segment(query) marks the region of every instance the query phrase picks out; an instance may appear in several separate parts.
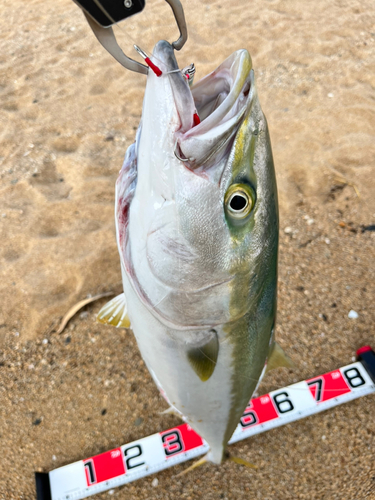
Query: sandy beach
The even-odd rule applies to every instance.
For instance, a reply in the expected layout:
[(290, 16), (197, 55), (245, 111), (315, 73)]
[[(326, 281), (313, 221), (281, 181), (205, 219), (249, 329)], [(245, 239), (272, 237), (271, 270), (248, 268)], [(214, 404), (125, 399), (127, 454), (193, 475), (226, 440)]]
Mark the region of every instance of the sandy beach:
[[(34, 471), (48, 471), (181, 423), (175, 416), (161, 415), (166, 406), (143, 363), (131, 330), (116, 330), (96, 323), (95, 317), (106, 298), (85, 307), (71, 320), (61, 335), (55, 333), (62, 316), (78, 301), (102, 292), (121, 293), (121, 278), (114, 223), (114, 186), (127, 147), (133, 142), (140, 118), (146, 77), (125, 71), (99, 44), (73, 1), (3, 0), (0, 16), (0, 300), (0, 500), (35, 499)], [(279, 188), (280, 222), (279, 296), (277, 340), (296, 363), (296, 369), (274, 371), (261, 383), (260, 394), (349, 364), (360, 346), (375, 343), (375, 12), (372, 0), (262, 1), (184, 0), (190, 39), (177, 57), (181, 68), (195, 62), (197, 80), (216, 68), (233, 51), (246, 47), (252, 56), (260, 101), (269, 125)], [(92, 499), (173, 499), (352, 500), (375, 499), (375, 396), (371, 395), (233, 445), (230, 451), (258, 466), (256, 472), (231, 462), (205, 466), (177, 479), (186, 464), (159, 473), (157, 487), (151, 476)], [(149, 0), (145, 12), (122, 23), (116, 32), (124, 52), (135, 57), (133, 41), (150, 52), (159, 38), (175, 40), (178, 34), (170, 8), (163, 0)], [(347, 317), (350, 310), (358, 312), (357, 320)]]

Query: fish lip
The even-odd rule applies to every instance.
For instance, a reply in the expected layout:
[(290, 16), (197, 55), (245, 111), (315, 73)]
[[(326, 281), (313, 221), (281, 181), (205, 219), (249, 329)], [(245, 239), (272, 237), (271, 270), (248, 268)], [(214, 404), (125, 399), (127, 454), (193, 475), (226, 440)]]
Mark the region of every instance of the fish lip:
[(175, 156), (191, 170), (195, 170), (202, 166), (209, 167), (214, 165), (217, 158), (220, 154), (224, 155), (228, 150), (227, 146), (235, 136), (245, 116), (249, 110), (253, 101), (255, 84), (250, 55), (247, 50), (242, 49), (233, 53), (215, 70), (207, 75), (195, 84), (191, 90), (191, 95), (194, 101), (194, 107), (202, 120), (199, 124), (187, 130), (182, 128), (175, 133), (176, 141)]
[[(173, 102), (179, 118), (180, 124), (172, 130), (174, 137), (174, 155), (190, 170), (194, 171), (205, 164), (205, 167), (214, 166), (217, 155), (223, 153), (224, 148), (235, 136), (245, 115), (252, 103), (254, 92), (254, 81), (251, 58), (247, 50), (241, 49), (233, 53), (226, 59), (213, 71), (197, 82), (191, 89), (177, 64), (173, 47), (163, 39), (157, 43), (154, 49), (154, 62), (160, 65), (164, 74), (169, 80), (173, 96)], [(194, 125), (194, 116), (197, 112), (201, 120), (199, 124)]]
[[(206, 131), (219, 124), (227, 118), (228, 113), (232, 112), (242, 94), (249, 95), (250, 89), (250, 73), (252, 69), (252, 64), (250, 56), (247, 50), (242, 49), (235, 52), (230, 56), (216, 69), (197, 82), (193, 87), (191, 92), (198, 112), (201, 118), (201, 123), (186, 133), (186, 135), (193, 135), (198, 133), (202, 133), (202, 129)], [(214, 106), (212, 111), (204, 113), (203, 107), (213, 102), (221, 101), (218, 106)], [(242, 102), (242, 109), (246, 106), (247, 102)], [(223, 92), (227, 95), (222, 96)], [(211, 91), (213, 86), (214, 92)]]
[(195, 107), (193, 97), (186, 79), (184, 77), (177, 63), (173, 46), (164, 40), (160, 40), (155, 46), (153, 54), (156, 63), (161, 65), (163, 72), (163, 76), (168, 78), (172, 91), (174, 104), (179, 117), (180, 123), (179, 132), (184, 132), (192, 128), (193, 124), (193, 118)]

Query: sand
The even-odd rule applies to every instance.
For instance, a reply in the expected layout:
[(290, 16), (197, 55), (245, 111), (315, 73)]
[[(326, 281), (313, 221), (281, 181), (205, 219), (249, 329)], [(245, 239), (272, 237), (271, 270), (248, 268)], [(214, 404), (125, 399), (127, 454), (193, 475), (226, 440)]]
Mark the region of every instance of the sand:
[[(122, 290), (113, 216), (115, 178), (140, 120), (145, 78), (122, 69), (98, 44), (73, 1), (3, 0), (0, 15), (0, 226), (1, 230), (0, 391), (0, 499), (34, 499), (34, 470), (46, 471), (178, 424), (177, 418), (158, 414), (166, 408), (143, 363), (131, 331), (120, 331), (95, 323), (95, 316), (105, 299), (84, 308), (58, 337), (53, 328), (75, 302), (101, 292)], [(237, 48), (247, 48), (252, 55), (261, 103), (269, 123), (279, 186), (281, 230), (277, 339), (298, 365), (293, 371), (284, 369), (269, 375), (261, 387), (262, 393), (348, 364), (361, 344), (374, 343), (375, 233), (370, 226), (375, 223), (375, 18), (373, 1), (297, 1), (184, 1), (190, 39), (179, 56), (180, 67), (196, 63), (198, 80)], [(175, 477), (186, 465), (158, 474), (159, 486), (152, 486), (153, 476), (94, 498), (157, 499), (375, 499), (375, 397), (369, 396), (232, 446), (230, 451), (258, 465), (257, 472), (229, 462), (220, 466), (208, 465), (179, 479)], [(130, 37), (148, 51), (160, 37), (174, 40), (178, 35), (169, 7), (161, 0), (150, 0), (144, 13), (123, 23), (118, 38), (126, 53), (132, 54)], [(359, 314), (358, 320), (347, 318), (351, 308)]]

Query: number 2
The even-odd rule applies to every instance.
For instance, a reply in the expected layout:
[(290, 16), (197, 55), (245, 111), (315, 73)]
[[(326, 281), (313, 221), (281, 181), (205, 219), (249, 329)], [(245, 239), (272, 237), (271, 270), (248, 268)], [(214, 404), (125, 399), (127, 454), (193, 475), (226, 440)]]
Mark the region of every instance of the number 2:
[[(142, 449), (140, 445), (135, 445), (128, 448), (124, 449), (124, 453), (126, 466), (127, 470), (129, 470), (133, 468), (138, 467), (145, 464), (145, 462), (131, 463), (131, 461), (138, 457), (142, 456)], [(133, 451), (130, 450), (135, 450)]]

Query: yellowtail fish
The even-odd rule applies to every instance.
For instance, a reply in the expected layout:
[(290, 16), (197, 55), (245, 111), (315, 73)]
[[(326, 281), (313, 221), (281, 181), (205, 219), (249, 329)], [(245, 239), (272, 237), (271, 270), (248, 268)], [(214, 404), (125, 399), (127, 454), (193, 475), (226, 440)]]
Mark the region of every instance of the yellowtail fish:
[(217, 69), (190, 88), (176, 61), (173, 48), (167, 41), (159, 41), (151, 58), (163, 73), (159, 79), (151, 70), (148, 75), (141, 123), (134, 143), (129, 147), (116, 186), (116, 217), (117, 239), (121, 262), (124, 293), (109, 302), (99, 313), (98, 321), (132, 329), (145, 362), (155, 382), (171, 406), (210, 446), (207, 460), (220, 464), (227, 444), (267, 365), (289, 364), (274, 340), (276, 305), (278, 239), (278, 210), (276, 182), (267, 123), (259, 104), (250, 55), (246, 50), (239, 50), (226, 59)]

